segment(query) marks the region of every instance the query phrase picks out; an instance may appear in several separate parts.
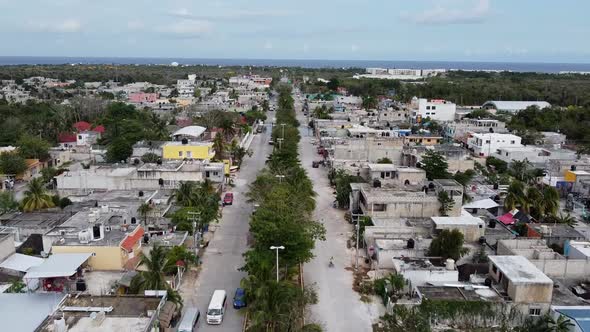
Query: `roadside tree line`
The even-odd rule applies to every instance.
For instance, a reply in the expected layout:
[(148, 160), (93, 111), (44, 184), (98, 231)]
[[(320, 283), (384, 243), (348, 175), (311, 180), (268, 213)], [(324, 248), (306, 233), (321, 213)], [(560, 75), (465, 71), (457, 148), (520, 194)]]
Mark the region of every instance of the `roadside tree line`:
[[(250, 221), (250, 229), (251, 249), (244, 254), (245, 262), (243, 269), (249, 275), (241, 281), (246, 291), (249, 318), (248, 331), (315, 331), (322, 330), (316, 324), (303, 324), (305, 306), (318, 301), (314, 291), (307, 287), (302, 288), (299, 282), (300, 265), (312, 259), (315, 240), (325, 240), (325, 231), (323, 225), (311, 219), (315, 205), (315, 194), (312, 183), (299, 162), (298, 145), (300, 138), (290, 86), (279, 86), (279, 106), (272, 136), (277, 143), (268, 159), (267, 166), (250, 186), (249, 200), (258, 206)], [(279, 253), (279, 267), (275, 264), (276, 251), (269, 247), (284, 247)]]

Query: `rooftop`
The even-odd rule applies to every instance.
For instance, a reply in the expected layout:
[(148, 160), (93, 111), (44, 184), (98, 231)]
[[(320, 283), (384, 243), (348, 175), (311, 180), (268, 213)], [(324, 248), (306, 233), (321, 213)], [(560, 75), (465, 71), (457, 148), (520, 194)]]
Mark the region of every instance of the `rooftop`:
[[(64, 316), (69, 332), (130, 331), (145, 331), (151, 319), (150, 315), (160, 304), (162, 298), (136, 295), (126, 296), (88, 296), (83, 295), (74, 297), (68, 296), (55, 314), (45, 320), (45, 321), (38, 331), (43, 332), (54, 332), (53, 319)], [(83, 311), (80, 309), (87, 309), (96, 314), (102, 308), (105, 312), (105, 319), (101, 321), (96, 319), (91, 318), (88, 311)]]
[(181, 145), (190, 146), (213, 146), (213, 143), (211, 142), (203, 142), (193, 141), (189, 141), (185, 144), (181, 141), (169, 141), (165, 143), (164, 142), (163, 146), (183, 146)]
[(76, 273), (77, 269), (89, 259), (91, 255), (90, 253), (81, 254), (79, 253), (61, 253), (52, 255), (40, 265), (32, 267), (28, 270), (24, 277), (26, 279), (33, 279), (57, 277), (69, 277)]
[(420, 286), (416, 288), (423, 298), (433, 300), (469, 301), (485, 301), (500, 302), (503, 300), (496, 291), (490, 288), (481, 286), (475, 287), (467, 285), (462, 287), (446, 286)]
[(0, 223), (4, 226), (24, 228), (51, 228), (64, 222), (71, 215), (61, 212), (38, 212), (24, 213), (20, 212), (8, 213), (0, 216)]
[(470, 214), (464, 210), (461, 211), (461, 216), (455, 217), (431, 217), (432, 220), (437, 227), (444, 226), (452, 226), (456, 225), (471, 226), (484, 226), (484, 221), (480, 218), (474, 217)]
[(553, 284), (553, 281), (548, 277), (526, 258), (522, 256), (489, 256), (489, 260), (514, 284)]
[(51, 293), (25, 293), (21, 294), (15, 293), (0, 293), (0, 322), (2, 322), (2, 330), (9, 331), (34, 331), (45, 320), (47, 316), (52, 314), (55, 306), (63, 299), (64, 295), (53, 292)]

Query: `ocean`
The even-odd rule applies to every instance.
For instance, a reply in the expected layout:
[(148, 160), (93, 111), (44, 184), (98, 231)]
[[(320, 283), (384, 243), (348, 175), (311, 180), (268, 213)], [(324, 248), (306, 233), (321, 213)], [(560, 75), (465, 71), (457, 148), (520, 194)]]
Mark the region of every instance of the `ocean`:
[(173, 62), (177, 62), (181, 65), (208, 65), (231, 66), (260, 66), (283, 67), (326, 68), (367, 68), (371, 67), (388, 68), (435, 69), (490, 70), (502, 70), (520, 72), (557, 73), (563, 71), (590, 72), (590, 63), (536, 63), (514, 62), (479, 62), (447, 61), (390, 61), (368, 60), (300, 60), (278, 59), (220, 59), (198, 58), (153, 58), (131, 57), (47, 57), (25, 56), (0, 56), (0, 66), (9, 65), (96, 64), (123, 64), (152, 65), (167, 65)]

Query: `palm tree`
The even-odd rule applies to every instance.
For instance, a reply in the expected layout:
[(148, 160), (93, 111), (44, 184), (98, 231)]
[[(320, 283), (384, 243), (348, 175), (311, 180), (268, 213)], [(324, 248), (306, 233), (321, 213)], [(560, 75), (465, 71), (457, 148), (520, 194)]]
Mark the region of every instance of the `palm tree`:
[(577, 224), (577, 222), (576, 218), (572, 216), (568, 213), (567, 215), (560, 213), (559, 216), (555, 215), (550, 218), (550, 220), (557, 224), (557, 223), (566, 225), (573, 226)]
[(13, 193), (9, 191), (4, 191), (6, 192), (0, 192), (0, 215), (17, 209), (18, 207), (18, 203), (15, 199)]
[(215, 153), (215, 157), (214, 158), (218, 160), (222, 160), (224, 156), (225, 149), (224, 138), (223, 140), (223, 135), (219, 133), (217, 133), (213, 141), (213, 149)]
[(168, 201), (170, 202), (173, 198), (176, 198), (176, 202), (183, 206), (188, 207), (193, 206), (193, 193), (195, 189), (195, 182), (189, 181), (181, 181), (179, 187), (174, 190)]
[(523, 201), (527, 203), (522, 205), (524, 212), (529, 212), (534, 213), (535, 219), (540, 219), (544, 215), (545, 211), (545, 207), (543, 199), (543, 193), (535, 186), (526, 188), (525, 193), (526, 194)]
[(221, 121), (220, 126), (221, 130), (222, 129), (223, 134), (227, 140), (231, 139), (234, 136), (236, 132), (233, 119), (229, 118), (230, 117), (226, 117)]
[(567, 332), (571, 330), (569, 329), (575, 325), (570, 321), (570, 319), (563, 315), (560, 315), (557, 320), (552, 320), (551, 324), (549, 325), (552, 325), (551, 328), (553, 332)]
[(529, 173), (530, 164), (528, 160), (526, 158), (522, 161), (512, 160), (510, 167), (510, 173), (518, 180), (523, 182), (527, 182), (530, 180)]
[(28, 183), (27, 188), (25, 192), (25, 196), (22, 202), (23, 211), (28, 212), (48, 208), (55, 207), (51, 195), (48, 194), (44, 186), (42, 178), (35, 178)]
[(148, 223), (148, 216), (147, 216), (149, 212), (153, 209), (152, 205), (149, 204), (144, 202), (138, 207), (137, 212), (138, 213), (143, 217), (146, 227)]
[(140, 255), (140, 266), (144, 266), (145, 270), (139, 272), (139, 274), (133, 279), (130, 287), (133, 292), (140, 293), (146, 290), (166, 290), (168, 294), (168, 300), (181, 305), (182, 301), (177, 291), (173, 290), (166, 280), (165, 271), (166, 267), (168, 264), (167, 252), (164, 247), (156, 245), (150, 250), (149, 257), (142, 253)]
[(504, 201), (504, 207), (509, 210), (512, 210), (517, 207), (521, 207), (526, 204), (525, 193), (525, 185), (521, 182), (517, 180), (513, 180), (508, 188), (507, 195)]
[(542, 200), (544, 208), (544, 213), (553, 216), (558, 212), (559, 208), (559, 192), (553, 187), (549, 186), (545, 186), (542, 191), (543, 196)]

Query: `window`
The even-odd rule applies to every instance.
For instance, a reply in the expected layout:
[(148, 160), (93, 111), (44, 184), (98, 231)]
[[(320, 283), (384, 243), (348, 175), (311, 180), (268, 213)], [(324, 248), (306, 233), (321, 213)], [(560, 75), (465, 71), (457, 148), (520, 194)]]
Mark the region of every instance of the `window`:
[(188, 158), (192, 158), (192, 152), (190, 151), (186, 151), (186, 157)]
[(434, 112), (432, 112), (431, 115), (433, 115), (433, 116), (437, 114)]
[(485, 143), (486, 144), (490, 144), (491, 143), (490, 140), (486, 140)]
[(386, 206), (388, 205), (384, 204), (373, 204), (373, 211), (380, 212), (386, 211)]
[(218, 176), (218, 172), (213, 172), (214, 177), (215, 176)]
[(515, 141), (513, 140), (511, 140), (511, 144), (515, 144)]
[(82, 139), (82, 135), (78, 135), (78, 139), (82, 140), (80, 139)]
[(532, 316), (540, 316), (541, 312), (541, 309), (540, 308), (536, 308), (532, 307), (530, 308), (529, 309), (529, 315)]
[(432, 106), (431, 110), (432, 108), (432, 110), (436, 110), (436, 106)]
[(178, 154), (179, 157), (182, 157), (183, 156), (183, 152), (181, 151), (179, 151)]
[[(426, 106), (426, 110), (430, 110), (432, 108), (430, 106)], [(428, 113), (427, 112), (427, 114), (428, 114)]]

